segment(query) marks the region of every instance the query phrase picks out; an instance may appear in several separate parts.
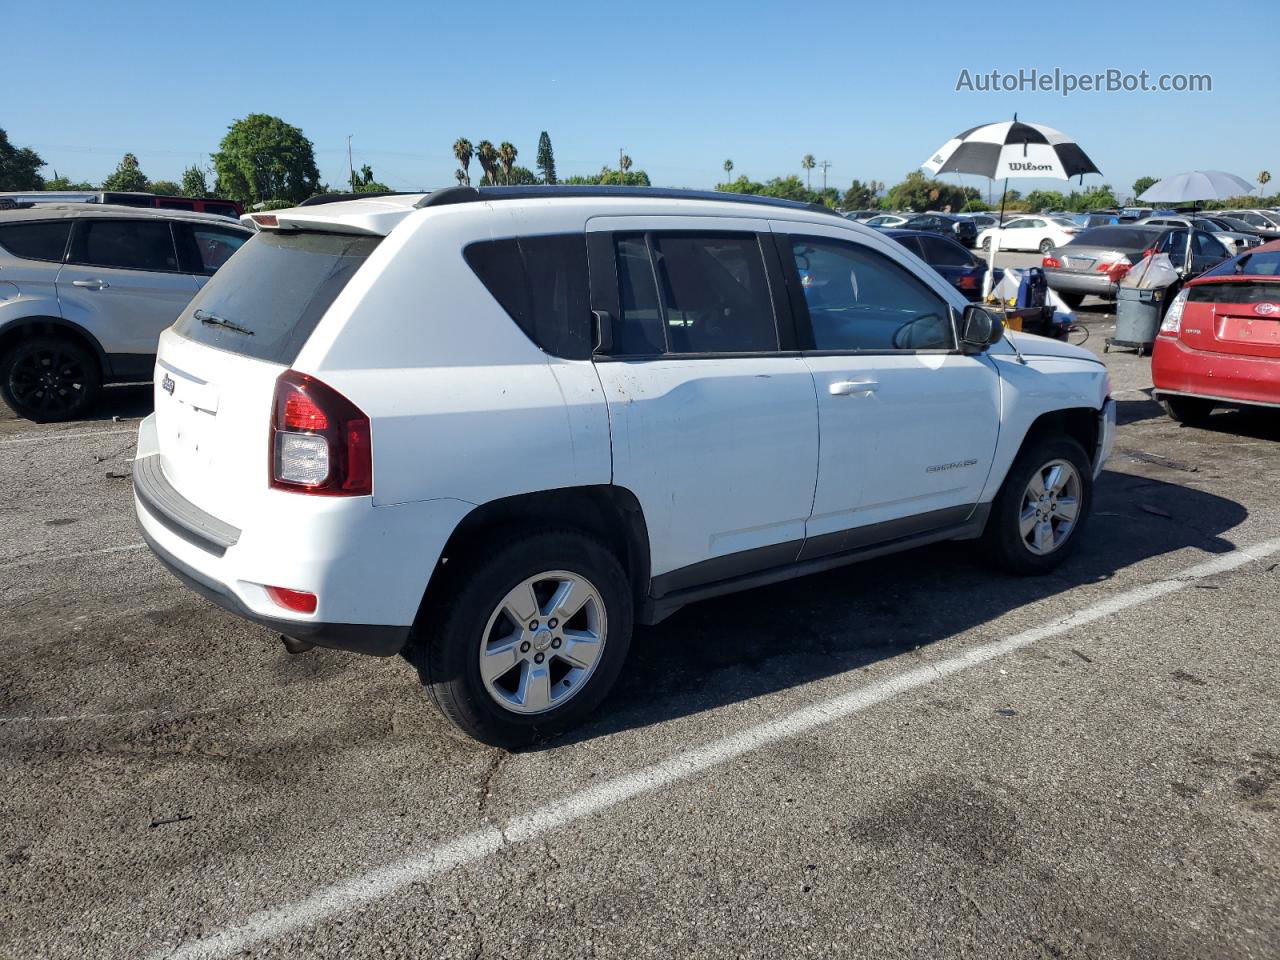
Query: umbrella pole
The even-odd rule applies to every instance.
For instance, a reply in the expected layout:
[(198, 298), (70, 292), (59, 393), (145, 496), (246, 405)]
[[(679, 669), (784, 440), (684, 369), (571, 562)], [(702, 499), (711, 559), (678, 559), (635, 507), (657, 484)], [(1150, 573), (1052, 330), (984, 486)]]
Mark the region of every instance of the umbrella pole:
[(994, 278), (995, 260), (1001, 232), (1003, 228), (1003, 223), (1007, 193), (1008, 177), (1004, 181), (999, 219), (989, 250), (988, 269), (984, 281), (983, 299), (989, 298), (994, 286)]

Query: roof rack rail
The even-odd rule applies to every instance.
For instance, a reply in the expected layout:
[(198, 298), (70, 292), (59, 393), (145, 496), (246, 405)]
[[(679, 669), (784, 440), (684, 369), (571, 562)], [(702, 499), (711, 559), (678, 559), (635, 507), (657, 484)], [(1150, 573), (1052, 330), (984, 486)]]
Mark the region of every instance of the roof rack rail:
[(805, 210), (843, 217), (838, 211), (820, 204), (763, 196), (713, 191), (614, 185), (549, 185), (472, 187), (459, 185), (430, 192), (415, 204), (417, 208), (472, 202), (508, 199), (614, 197), (642, 197), (664, 199), (688, 199), (739, 203), (780, 208)]
[(354, 192), (317, 194), (296, 205), (302, 207), (318, 205), (360, 199), (365, 199), (392, 196), (415, 195), (421, 194), (423, 191), (376, 191), (355, 193)]

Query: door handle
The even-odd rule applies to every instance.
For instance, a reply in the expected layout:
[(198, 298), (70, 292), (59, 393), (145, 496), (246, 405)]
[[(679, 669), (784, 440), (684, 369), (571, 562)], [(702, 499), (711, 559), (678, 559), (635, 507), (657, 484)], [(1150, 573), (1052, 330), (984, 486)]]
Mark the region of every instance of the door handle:
[(72, 285), (76, 287), (99, 290), (108, 288), (109, 284), (106, 280), (96, 279), (84, 279), (72, 281)]
[(860, 380), (858, 381), (836, 381), (829, 384), (828, 391), (831, 396), (868, 396), (876, 391), (879, 386), (878, 382), (869, 380)]

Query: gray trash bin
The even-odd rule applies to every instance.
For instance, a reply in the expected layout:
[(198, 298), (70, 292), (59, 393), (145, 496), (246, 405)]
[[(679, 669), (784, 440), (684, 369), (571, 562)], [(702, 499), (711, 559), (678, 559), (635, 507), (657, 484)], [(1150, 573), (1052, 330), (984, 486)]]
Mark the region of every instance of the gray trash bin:
[(1139, 355), (1150, 352), (1158, 331), (1164, 303), (1165, 289), (1137, 289), (1122, 287), (1117, 288), (1116, 335), (1106, 341), (1106, 349), (1115, 346), (1135, 349)]

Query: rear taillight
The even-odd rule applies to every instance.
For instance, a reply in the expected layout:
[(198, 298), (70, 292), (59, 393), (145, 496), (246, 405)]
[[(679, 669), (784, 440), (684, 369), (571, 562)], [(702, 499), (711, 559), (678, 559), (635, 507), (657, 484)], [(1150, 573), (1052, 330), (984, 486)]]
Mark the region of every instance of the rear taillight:
[(1061, 268), (1061, 261), (1057, 258), (1049, 256), (1045, 256), (1042, 261), (1042, 268)]
[(270, 435), (270, 485), (275, 488), (311, 494), (334, 496), (363, 496), (372, 494), (371, 432), (368, 417), (346, 398), (319, 380), (290, 369), (277, 378)]
[(1180, 325), (1185, 304), (1188, 298), (1188, 289), (1181, 290), (1170, 304), (1166, 312), (1159, 331), (1160, 335), (1177, 336), (1180, 332)]
[(1117, 283), (1128, 273), (1133, 264), (1124, 256), (1119, 259), (1111, 263), (1104, 262), (1099, 264), (1096, 268), (1097, 272), (1103, 273), (1107, 274), (1113, 283)]

